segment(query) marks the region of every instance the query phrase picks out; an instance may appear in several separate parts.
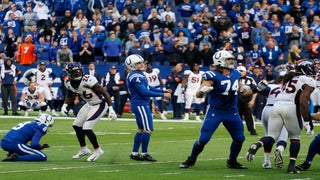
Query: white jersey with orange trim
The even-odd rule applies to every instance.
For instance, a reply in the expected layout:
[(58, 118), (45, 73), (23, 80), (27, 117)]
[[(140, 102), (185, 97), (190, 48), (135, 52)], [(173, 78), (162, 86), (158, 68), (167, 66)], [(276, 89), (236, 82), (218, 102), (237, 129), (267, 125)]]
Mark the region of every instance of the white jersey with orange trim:
[(184, 70), (184, 76), (188, 76), (188, 79), (186, 85), (186, 92), (184, 93), (189, 94), (195, 95), (201, 84), (203, 75), (204, 73), (203, 71), (199, 71), (199, 72), (200, 73), (196, 74), (190, 70), (186, 70), (185, 72)]
[(66, 88), (71, 91), (77, 94), (85, 101), (90, 105), (96, 105), (102, 102), (101, 97), (96, 94), (91, 88), (97, 83), (98, 83), (97, 79), (93, 76), (91, 75), (84, 75), (77, 89), (73, 88), (71, 85), (71, 81), (69, 80), (68, 79), (65, 83)]
[(160, 70), (157, 68), (153, 68), (151, 72), (144, 72), (145, 75), (148, 81), (148, 85), (154, 87), (160, 87), (160, 82), (158, 76), (160, 76)]

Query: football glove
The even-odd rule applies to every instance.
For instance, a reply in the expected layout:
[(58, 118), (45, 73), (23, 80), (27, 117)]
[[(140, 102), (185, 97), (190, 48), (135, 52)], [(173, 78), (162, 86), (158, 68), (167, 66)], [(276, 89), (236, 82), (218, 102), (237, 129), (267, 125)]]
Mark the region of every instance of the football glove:
[(239, 90), (240, 94), (241, 93), (248, 91), (250, 88), (251, 90), (251, 87), (247, 85), (242, 85)]
[(47, 144), (43, 144), (42, 147), (42, 149), (51, 147)]
[(68, 116), (69, 111), (68, 108), (68, 104), (63, 104), (63, 106), (61, 108), (61, 114), (64, 116)]
[(261, 92), (266, 89), (268, 85), (267, 82), (263, 81), (260, 81), (257, 86), (257, 91), (260, 92)]
[(108, 109), (109, 109), (108, 118), (109, 120), (113, 120), (117, 119), (117, 116), (115, 112), (112, 107), (113, 106), (109, 106)]
[(210, 87), (208, 86), (204, 86), (199, 90), (199, 94), (202, 95), (206, 94), (213, 90), (214, 89), (211, 85)]
[(34, 109), (38, 106), (39, 102), (37, 101), (33, 103), (31, 107), (32, 108)]
[(25, 99), (26, 105), (29, 107), (31, 107), (31, 103), (30, 102), (28, 99)]

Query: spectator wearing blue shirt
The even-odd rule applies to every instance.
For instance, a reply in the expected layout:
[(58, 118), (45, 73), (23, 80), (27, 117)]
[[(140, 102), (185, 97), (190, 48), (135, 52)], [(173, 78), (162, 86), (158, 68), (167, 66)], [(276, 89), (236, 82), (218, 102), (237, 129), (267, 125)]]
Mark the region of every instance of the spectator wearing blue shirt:
[(47, 63), (48, 64), (49, 64), (50, 54), (50, 45), (45, 43), (44, 37), (40, 37), (39, 39), (39, 43), (36, 44), (35, 50), (37, 58), (37, 61), (43, 61)]
[(75, 31), (72, 32), (72, 36), (69, 40), (68, 43), (68, 47), (69, 47), (73, 54), (73, 58), (75, 61), (78, 57), (77, 58), (80, 49), (82, 45), (82, 39), (80, 39), (77, 32)]
[(263, 66), (267, 65), (265, 64), (270, 64), (274, 66), (275, 67), (283, 62), (284, 58), (284, 56), (282, 50), (277, 46), (275, 44), (274, 40), (269, 40), (266, 45), (267, 46), (262, 47), (261, 51), (262, 65)]
[(59, 45), (57, 41), (53, 41), (52, 44), (52, 45), (49, 51), (50, 55), (50, 62), (54, 64), (57, 62), (57, 52), (60, 48), (61, 47), (57, 45)]
[(3, 6), (4, 5), (0, 4), (0, 23), (2, 24), (4, 22), (4, 18), (6, 14), (6, 13), (3, 8)]
[(151, 37), (151, 32), (152, 31), (148, 30), (146, 22), (145, 24), (144, 22), (141, 26), (141, 30), (136, 33), (136, 37), (139, 39), (141, 39), (147, 36), (150, 37)]
[(190, 3), (190, 0), (184, 0), (184, 3), (180, 4), (177, 9), (178, 12), (180, 12), (180, 17), (181, 15), (182, 22), (184, 22), (184, 24), (187, 24), (192, 14), (195, 13), (196, 10), (195, 9), (194, 4)]
[(95, 43), (94, 50), (94, 55), (97, 56), (103, 56), (102, 48), (105, 38), (105, 34), (102, 32), (101, 32), (99, 27), (95, 25), (93, 33), (91, 35), (91, 39), (93, 39)]
[(21, 33), (20, 30), (20, 21), (15, 19), (15, 15), (14, 13), (10, 13), (9, 15), (9, 19), (3, 22), (2, 27), (4, 31), (5, 36), (9, 35), (8, 34), (8, 30), (11, 29), (14, 31), (15, 36), (19, 37)]
[(110, 33), (110, 38), (106, 40), (105, 41), (102, 48), (103, 48), (104, 57), (105, 57), (107, 62), (113, 64), (120, 64), (120, 58), (122, 51), (122, 46), (120, 42), (116, 40), (116, 37), (114, 32)]
[(233, 4), (232, 11), (231, 9), (228, 13), (228, 17), (230, 17), (233, 23), (237, 23), (237, 17), (242, 16), (243, 14), (242, 10), (241, 9), (241, 5), (239, 4), (235, 4), (234, 6)]
[(144, 9), (143, 7), (142, 10), (143, 21), (147, 21), (148, 19), (148, 17), (151, 13), (151, 11), (153, 7), (151, 4), (150, 0), (146, 0), (145, 3)]

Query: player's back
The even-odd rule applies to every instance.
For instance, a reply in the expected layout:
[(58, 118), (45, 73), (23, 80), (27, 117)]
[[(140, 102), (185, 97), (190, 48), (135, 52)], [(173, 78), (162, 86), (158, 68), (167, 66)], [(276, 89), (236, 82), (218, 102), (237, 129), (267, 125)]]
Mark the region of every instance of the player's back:
[(277, 100), (276, 98), (281, 91), (281, 85), (279, 84), (269, 84), (268, 87), (270, 88), (269, 91), (266, 102), (266, 105), (269, 105), (267, 104), (273, 105)]
[(237, 70), (230, 70), (230, 75), (226, 76), (217, 71), (207, 71), (204, 76), (205, 81), (206, 80), (212, 80), (214, 89), (208, 94), (208, 98), (209, 105), (217, 109), (229, 111), (232, 111), (237, 110), (238, 97), (238, 93), (240, 74)]
[(130, 101), (135, 104), (148, 105), (150, 101), (150, 97), (146, 96), (145, 96), (141, 93), (137, 87), (138, 86), (146, 86), (144, 87), (148, 88), (148, 81), (143, 73), (144, 72), (131, 71), (133, 72), (130, 72), (127, 78), (127, 83), (128, 89), (130, 93), (131, 100)]
[(26, 143), (30, 141), (32, 141), (31, 140), (35, 133), (39, 133), (42, 135), (43, 135), (47, 132), (47, 128), (45, 124), (39, 122), (33, 121), (30, 121), (26, 122), (20, 123), (11, 129), (3, 138), (3, 140), (5, 140), (8, 142)]
[(302, 90), (303, 90), (302, 87), (305, 83), (306, 84), (311, 87), (315, 88), (316, 86), (316, 81), (312, 78), (308, 76), (302, 75), (300, 76), (296, 76), (294, 77), (282, 87), (281, 92), (277, 97), (277, 100), (280, 101), (284, 101), (293, 102), (297, 104), (299, 100), (299, 96)]

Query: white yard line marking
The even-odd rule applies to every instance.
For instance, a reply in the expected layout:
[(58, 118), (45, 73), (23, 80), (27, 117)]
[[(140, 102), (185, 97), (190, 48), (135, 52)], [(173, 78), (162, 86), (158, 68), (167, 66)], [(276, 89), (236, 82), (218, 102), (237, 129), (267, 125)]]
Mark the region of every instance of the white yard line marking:
[(244, 177), (246, 175), (231, 175), (229, 176), (223, 176), (226, 178), (231, 178), (240, 177)]

